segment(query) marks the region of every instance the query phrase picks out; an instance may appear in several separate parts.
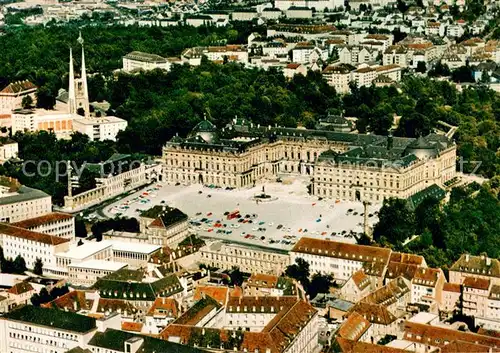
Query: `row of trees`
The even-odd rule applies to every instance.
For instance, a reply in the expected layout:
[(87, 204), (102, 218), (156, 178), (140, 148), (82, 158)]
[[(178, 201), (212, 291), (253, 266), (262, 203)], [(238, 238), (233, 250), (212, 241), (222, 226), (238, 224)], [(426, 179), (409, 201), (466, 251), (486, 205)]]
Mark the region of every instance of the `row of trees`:
[(285, 275), (298, 281), (302, 286), (311, 300), (318, 294), (321, 293), (329, 293), (329, 289), (334, 285), (332, 276), (315, 273), (311, 276), (308, 262), (301, 258), (297, 258), (294, 264), (288, 266), (285, 271)]
[[(379, 213), (379, 220), (374, 229), (374, 240), (380, 244), (393, 247), (402, 251), (417, 253), (423, 255), (430, 266), (441, 267), (446, 267), (452, 264), (461, 254), (466, 253), (477, 255), (484, 253), (493, 258), (500, 256), (500, 204), (499, 200), (500, 178), (497, 176), (483, 186), (475, 184), (466, 188), (460, 187), (452, 190), (449, 202), (443, 206), (438, 200), (431, 197), (424, 199), (414, 210), (409, 207), (406, 200), (396, 199), (386, 199)], [(417, 239), (404, 246), (403, 242), (415, 235), (420, 235)]]
[(66, 286), (60, 287), (53, 287), (51, 291), (49, 292), (46, 288), (42, 288), (39, 293), (35, 293), (31, 298), (30, 300), (33, 306), (39, 306), (42, 304), (48, 303), (69, 292), (69, 289), (67, 285)]
[[(14, 259), (6, 258), (4, 256), (3, 249), (4, 248), (0, 247), (0, 272), (4, 273), (19, 274), (24, 274), (28, 270), (25, 261), (23, 257), (19, 255)], [(43, 275), (43, 263), (40, 258), (36, 258), (33, 270), (33, 273), (37, 275)]]
[(134, 232), (135, 233), (139, 232), (139, 224), (136, 218), (117, 217), (113, 219), (102, 220), (95, 222), (91, 227), (92, 234), (93, 234), (97, 241), (102, 241), (102, 234), (110, 230), (130, 232)]

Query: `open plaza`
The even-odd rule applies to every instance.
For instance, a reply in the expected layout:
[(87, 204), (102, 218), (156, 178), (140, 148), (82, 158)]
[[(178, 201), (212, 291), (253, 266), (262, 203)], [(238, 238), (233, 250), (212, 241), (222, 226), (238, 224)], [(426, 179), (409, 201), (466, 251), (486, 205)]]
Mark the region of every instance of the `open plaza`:
[[(288, 250), (303, 236), (355, 243), (355, 239), (350, 235), (351, 231), (358, 233), (363, 231), (364, 209), (362, 202), (322, 200), (307, 193), (308, 178), (297, 177), (280, 182), (268, 182), (251, 188), (235, 190), (212, 188), (200, 185), (168, 185), (158, 184), (150, 186), (124, 198), (104, 208), (103, 213), (109, 217), (121, 216), (136, 217), (143, 211), (155, 205), (164, 205), (178, 208), (190, 217), (191, 231), (202, 237), (225, 240), (243, 244)], [(373, 204), (368, 207), (368, 219), (371, 226), (377, 222), (377, 213), (382, 204)], [(254, 197), (264, 192), (268, 196), (264, 199), (259, 200)], [(238, 210), (239, 217), (228, 218)]]

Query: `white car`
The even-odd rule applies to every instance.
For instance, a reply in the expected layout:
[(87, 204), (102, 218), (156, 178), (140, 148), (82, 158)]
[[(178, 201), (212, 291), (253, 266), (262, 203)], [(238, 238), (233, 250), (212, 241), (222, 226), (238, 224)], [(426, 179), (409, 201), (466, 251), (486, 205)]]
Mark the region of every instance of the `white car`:
[(267, 225), (269, 226), (273, 226), (274, 224), (275, 223), (271, 222)]

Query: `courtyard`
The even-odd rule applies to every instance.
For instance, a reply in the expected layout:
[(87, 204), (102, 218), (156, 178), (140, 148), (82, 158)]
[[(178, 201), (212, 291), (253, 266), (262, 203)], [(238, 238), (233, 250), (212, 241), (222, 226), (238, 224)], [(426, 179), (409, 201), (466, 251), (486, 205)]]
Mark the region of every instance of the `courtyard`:
[[(204, 238), (219, 239), (249, 245), (288, 250), (303, 236), (355, 243), (355, 239), (350, 232), (360, 233), (363, 229), (363, 206), (361, 202), (340, 201), (325, 199), (321, 200), (307, 193), (308, 177), (295, 177), (282, 182), (270, 182), (246, 189), (236, 190), (217, 189), (199, 185), (169, 185), (159, 184), (150, 186), (103, 208), (103, 213), (109, 217), (121, 216), (137, 218), (141, 212), (155, 205), (165, 205), (178, 208), (189, 216), (191, 232)], [(381, 204), (368, 206), (369, 222), (372, 227), (377, 221), (377, 214)], [(257, 201), (254, 196), (262, 194), (263, 190), (270, 198)], [(230, 214), (239, 216), (228, 220)]]

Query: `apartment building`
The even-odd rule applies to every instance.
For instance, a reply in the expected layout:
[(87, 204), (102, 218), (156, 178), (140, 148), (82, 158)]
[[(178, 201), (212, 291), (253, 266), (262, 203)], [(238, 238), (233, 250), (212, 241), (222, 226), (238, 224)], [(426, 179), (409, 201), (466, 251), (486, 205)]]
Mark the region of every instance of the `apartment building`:
[(1, 177), (0, 180), (0, 222), (16, 222), (49, 214), (52, 210), (51, 196), (42, 191), (21, 185), (17, 180), (9, 178)]
[(13, 110), (17, 109), (22, 108), (22, 102), (23, 98), (28, 96), (32, 97), (33, 105), (36, 104), (36, 92), (37, 88), (34, 84), (29, 81), (25, 80), (26, 81), (19, 81), (11, 83), (4, 88), (0, 92), (0, 114), (10, 114)]
[(486, 255), (475, 256), (467, 254), (463, 254), (451, 267), (449, 271), (449, 282), (452, 283), (462, 284), (467, 277), (474, 277), (482, 279), (490, 280), (491, 284), (500, 285), (500, 260), (490, 258)]
[(127, 72), (131, 72), (135, 70), (146, 70), (160, 69), (164, 70), (169, 71), (171, 65), (167, 59), (155, 54), (146, 53), (137, 51), (133, 51), (123, 57), (123, 70)]
[(86, 346), (92, 337), (97, 331), (96, 319), (68, 312), (60, 311), (56, 309), (50, 309), (31, 306), (23, 306), (3, 315), (0, 319), (0, 352), (43, 352), (49, 350), (55, 353), (64, 353), (73, 348)]
[(4, 139), (0, 139), (0, 163), (2, 163), (10, 159), (17, 158), (18, 156), (18, 143), (8, 138), (2, 138)]
[(26, 219), (22, 221), (12, 223), (12, 225), (32, 231), (51, 235), (68, 239), (73, 242), (75, 239), (75, 217), (69, 214), (57, 212), (53, 212), (48, 214), (34, 218)]
[(35, 263), (38, 258), (42, 261), (44, 269), (49, 269), (56, 266), (56, 258), (55, 254), (59, 252), (63, 252), (69, 249), (70, 241), (69, 239), (32, 231), (11, 225), (3, 223), (0, 226), (0, 245), (3, 249), (5, 257), (14, 259), (19, 255), (23, 257), (26, 263), (27, 268), (33, 269)]
[(230, 270), (235, 266), (239, 267), (241, 271), (249, 273), (258, 273), (280, 275), (286, 268), (290, 262), (288, 254), (284, 252), (277, 252), (273, 251), (221, 242), (214, 242), (200, 248), (200, 262), (204, 264), (222, 269)]
[(351, 72), (353, 68), (351, 68), (345, 65), (329, 65), (322, 71), (322, 75), (329, 85), (334, 87), (337, 93), (341, 93), (342, 94), (350, 92), (350, 88), (349, 84), (351, 81)]
[(386, 266), (389, 260), (391, 251), (390, 249), (339, 242), (303, 237), (296, 244), (290, 252), (290, 262), (294, 263), (297, 258), (301, 258), (308, 262), (312, 273), (318, 272), (332, 275), (333, 279), (339, 282), (346, 282), (356, 272), (362, 269), (365, 263), (379, 263)]

